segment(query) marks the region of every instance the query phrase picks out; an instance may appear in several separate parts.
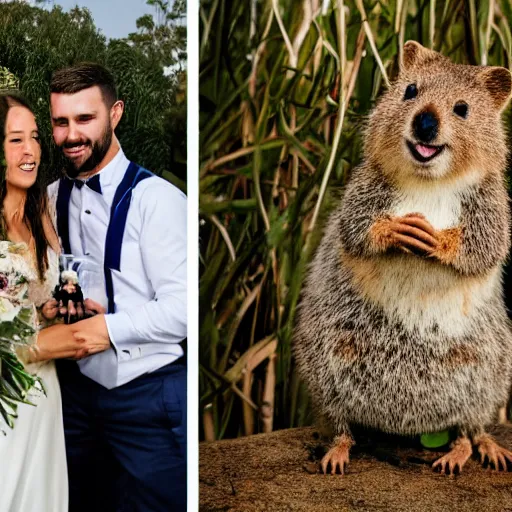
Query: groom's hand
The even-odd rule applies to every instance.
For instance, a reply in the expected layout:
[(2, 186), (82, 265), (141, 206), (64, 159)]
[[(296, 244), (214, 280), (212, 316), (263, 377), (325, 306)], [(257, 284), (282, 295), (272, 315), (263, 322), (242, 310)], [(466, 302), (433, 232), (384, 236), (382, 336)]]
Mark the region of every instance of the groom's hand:
[(67, 306), (63, 304), (62, 299), (58, 305), (58, 312), (60, 316), (64, 318), (66, 324), (72, 324), (83, 319), (84, 315), (84, 307), (82, 302), (73, 302), (72, 300), (68, 300)]
[(69, 299), (67, 307), (63, 306), (62, 301), (58, 304), (55, 300), (47, 302), (48, 306), (44, 305), (50, 315), (54, 315), (53, 318), (48, 317), (43, 309), (43, 314), (47, 319), (51, 320), (58, 314), (65, 319), (65, 324), (73, 324), (86, 318), (100, 314), (104, 314), (108, 311), (99, 303), (89, 298), (82, 302), (75, 303)]
[(109, 349), (111, 345), (104, 314), (98, 314), (90, 318), (78, 322), (70, 326), (73, 331), (75, 340), (79, 343), (81, 343), (84, 349), (87, 350), (87, 355), (91, 355)]
[(107, 311), (105, 307), (104, 307), (99, 303), (93, 300), (94, 299), (87, 298), (84, 302), (85, 310), (86, 314), (90, 316), (91, 316), (99, 314), (105, 314)]

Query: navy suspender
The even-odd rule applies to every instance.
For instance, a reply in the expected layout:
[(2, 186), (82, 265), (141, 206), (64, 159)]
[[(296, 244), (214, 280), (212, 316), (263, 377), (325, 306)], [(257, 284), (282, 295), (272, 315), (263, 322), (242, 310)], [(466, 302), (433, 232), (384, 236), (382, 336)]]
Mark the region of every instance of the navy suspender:
[[(109, 225), (107, 230), (104, 260), (104, 270), (107, 296), (108, 300), (108, 313), (115, 313), (115, 308), (112, 270), (120, 271), (120, 265), (122, 242), (133, 189), (139, 182), (153, 175), (152, 173), (131, 162), (115, 194), (112, 205)], [(57, 221), (58, 233), (62, 242), (63, 249), (66, 254), (71, 254), (69, 238), (69, 201), (74, 181), (64, 178), (60, 180), (57, 201)]]
[(109, 225), (107, 230), (105, 251), (104, 266), (106, 289), (108, 300), (108, 313), (114, 313), (115, 309), (112, 270), (120, 271), (121, 247), (129, 208), (133, 189), (138, 183), (148, 177), (152, 176), (152, 173), (140, 167), (136, 164), (131, 162), (121, 182), (116, 191), (112, 205)]
[(64, 254), (71, 254), (69, 238), (69, 202), (71, 193), (73, 186), (73, 181), (65, 178), (60, 180), (59, 185), (56, 208), (57, 208), (57, 229), (62, 243), (62, 247)]

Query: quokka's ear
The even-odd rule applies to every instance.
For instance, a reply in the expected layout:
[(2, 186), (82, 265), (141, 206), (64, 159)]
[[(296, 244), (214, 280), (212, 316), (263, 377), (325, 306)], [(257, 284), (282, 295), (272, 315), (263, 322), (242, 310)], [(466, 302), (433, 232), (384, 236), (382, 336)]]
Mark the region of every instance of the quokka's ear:
[(432, 63), (450, 60), (439, 53), (426, 48), (415, 41), (410, 40), (404, 44), (401, 70), (404, 71), (421, 66), (427, 66)]
[(490, 94), (497, 109), (501, 110), (505, 108), (511, 95), (512, 89), (512, 76), (509, 70), (503, 67), (488, 66), (490, 67), (484, 67), (478, 74), (478, 78)]

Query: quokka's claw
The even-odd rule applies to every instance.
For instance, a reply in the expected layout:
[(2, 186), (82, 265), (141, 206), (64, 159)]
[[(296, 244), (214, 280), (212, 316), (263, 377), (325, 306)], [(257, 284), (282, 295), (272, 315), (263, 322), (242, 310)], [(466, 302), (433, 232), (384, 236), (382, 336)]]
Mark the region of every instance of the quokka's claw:
[(472, 453), (472, 448), (470, 440), (466, 437), (462, 437), (456, 440), (451, 451), (434, 462), (433, 469), (443, 474), (451, 475), (451, 476), (461, 473), (464, 465), (470, 457)]
[(481, 462), (484, 467), (490, 467), (498, 471), (502, 470), (505, 471), (512, 471), (512, 451), (506, 449), (497, 444), (492, 437), (488, 435), (484, 435), (474, 441), (477, 446)]
[(331, 470), (331, 474), (336, 474), (339, 467), (340, 474), (344, 476), (349, 460), (349, 454), (350, 448), (354, 443), (353, 438), (345, 434), (335, 439), (335, 444), (322, 459), (321, 464), (322, 470), (324, 474), (327, 474), (327, 470), (330, 464)]
[(349, 460), (349, 449), (346, 447), (334, 446), (336, 447), (331, 448), (323, 458), (321, 462), (322, 470), (324, 474), (327, 474), (327, 470), (330, 464), (331, 470), (331, 474), (336, 474), (339, 467), (339, 469), (341, 474), (343, 475), (348, 464)]

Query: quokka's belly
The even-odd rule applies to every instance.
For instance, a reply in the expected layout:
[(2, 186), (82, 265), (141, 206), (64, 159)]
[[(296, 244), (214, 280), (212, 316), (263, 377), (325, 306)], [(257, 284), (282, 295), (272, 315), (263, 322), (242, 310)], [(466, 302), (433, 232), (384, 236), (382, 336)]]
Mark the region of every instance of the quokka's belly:
[(485, 396), (471, 396), (471, 400), (467, 401), (462, 393), (451, 396), (445, 392), (444, 396), (435, 394), (424, 400), (420, 396), (416, 396), (405, 405), (393, 400), (387, 395), (382, 394), (377, 401), (366, 400), (364, 409), (351, 409), (347, 415), (349, 424), (361, 425), (385, 432), (408, 436), (441, 431), (456, 427), (478, 428), (487, 426), (493, 422), (498, 407), (505, 402), (496, 403), (495, 397), (489, 396), (492, 400), (485, 400)]
[[(360, 339), (367, 346), (375, 346), (375, 350), (359, 350), (357, 359), (339, 357), (333, 367), (340, 403), (346, 411), (349, 422), (361, 424), (386, 431), (407, 435), (440, 430), (450, 427), (464, 425), (484, 425), (490, 422), (498, 406), (507, 399), (507, 379), (496, 378), (498, 354), (492, 352), (498, 346), (494, 339), (489, 339), (491, 347), (480, 350), (470, 343), (452, 343), (443, 351), (429, 350), (429, 340), (408, 337), (403, 333), (395, 333), (398, 343), (388, 343), (393, 334), (368, 330), (368, 340)], [(387, 341), (378, 338), (385, 335)]]
[(378, 306), (388, 318), (401, 322), (408, 331), (418, 330), (421, 334), (435, 328), (449, 336), (463, 336), (470, 329), (481, 309), (500, 293), (501, 280), (501, 269), (497, 268), (484, 276), (474, 277), (461, 276), (451, 269), (439, 263), (407, 255), (392, 255), (363, 260), (344, 258), (344, 263), (349, 267), (351, 284), (355, 292), (364, 299)]
[(480, 278), (464, 278), (439, 265), (419, 260), (413, 265), (407, 255), (394, 258), (350, 261), (350, 271), (344, 272), (341, 285), (346, 291), (341, 309), (346, 309), (343, 337), (334, 336), (330, 363), (339, 402), (347, 413), (348, 420), (382, 430), (406, 435), (439, 430), (458, 425), (483, 425), (491, 421), (498, 406), (506, 400), (510, 378), (510, 357), (506, 353), (512, 353), (511, 337), (500, 300), (500, 269)]

